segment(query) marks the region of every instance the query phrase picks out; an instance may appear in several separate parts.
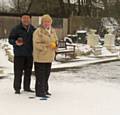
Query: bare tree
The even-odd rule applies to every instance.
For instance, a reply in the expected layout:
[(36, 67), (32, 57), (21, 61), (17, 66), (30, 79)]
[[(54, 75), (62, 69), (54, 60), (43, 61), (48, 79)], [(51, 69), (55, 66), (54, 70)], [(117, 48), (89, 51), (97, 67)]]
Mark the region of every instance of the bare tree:
[(9, 0), (10, 2), (10, 8), (12, 12), (20, 13), (29, 12), (29, 11), (34, 0)]
[(0, 3), (0, 12), (8, 12), (8, 8), (7, 5), (4, 0), (1, 0)]

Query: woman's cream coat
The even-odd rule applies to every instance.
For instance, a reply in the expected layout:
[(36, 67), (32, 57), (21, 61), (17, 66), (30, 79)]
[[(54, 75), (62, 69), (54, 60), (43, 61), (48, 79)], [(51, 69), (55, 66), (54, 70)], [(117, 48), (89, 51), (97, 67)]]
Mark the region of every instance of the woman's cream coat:
[(33, 54), (34, 62), (43, 63), (50, 63), (54, 60), (55, 54), (55, 50), (57, 49), (53, 49), (50, 47), (50, 43), (53, 42), (57, 43), (57, 39), (58, 41), (57, 36), (55, 31), (52, 27), (51, 32), (52, 33), (50, 33), (42, 27), (40, 27), (36, 29), (33, 35)]

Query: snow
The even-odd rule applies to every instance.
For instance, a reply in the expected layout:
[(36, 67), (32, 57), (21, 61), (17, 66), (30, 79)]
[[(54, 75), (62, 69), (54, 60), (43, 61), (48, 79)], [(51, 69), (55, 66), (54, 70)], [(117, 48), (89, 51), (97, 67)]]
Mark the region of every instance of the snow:
[[(9, 62), (7, 57), (5, 53), (1, 48), (0, 50), (0, 69), (1, 69), (7, 72), (7, 76), (3, 79), (0, 79), (0, 115), (68, 115), (119, 115), (120, 113), (119, 106), (120, 108), (120, 85), (118, 84), (114, 84), (110, 82), (107, 82), (100, 80), (91, 81), (87, 80), (82, 80), (81, 78), (77, 78), (75, 81), (75, 76), (81, 76), (77, 73), (73, 75), (76, 75), (72, 77), (73, 73), (68, 71), (67, 73), (63, 71), (64, 72), (57, 72), (51, 73), (50, 84), (50, 91), (53, 95), (47, 100), (33, 99), (29, 99), (29, 97), (36, 95), (33, 93), (27, 93), (23, 91), (22, 90), (20, 95), (18, 95), (14, 94), (13, 85), (13, 64)], [(33, 90), (34, 89), (35, 81), (34, 75), (32, 78), (32, 82), (31, 86)], [(71, 62), (70, 66), (79, 64), (77, 63), (79, 62)], [(57, 66), (59, 62), (55, 62), (53, 63)], [(61, 66), (68, 66), (68, 64), (64, 64)], [(83, 57), (81, 60), (85, 59), (88, 60), (88, 59)], [(96, 61), (92, 59), (91, 59), (91, 61)], [(86, 62), (88, 63), (90, 60)], [(83, 66), (83, 62), (82, 65), (80, 66)], [(85, 76), (88, 77), (90, 76)]]
[(30, 96), (35, 96), (33, 95), (35, 94), (22, 92), (22, 94), (20, 95), (15, 95), (13, 90), (12, 87), (12, 79), (5, 79), (1, 81), (0, 82), (0, 114), (3, 115), (27, 115), (25, 114), (34, 115), (32, 114), (38, 115), (42, 115), (40, 114), (47, 115), (67, 115), (65, 114), (72, 115), (78, 114), (87, 115), (107, 115), (120, 114), (119, 108), (120, 104), (120, 98), (119, 100), (120, 94), (120, 86), (117, 86), (112, 84), (101, 82), (96, 82), (92, 83), (86, 82), (80, 83), (62, 82), (54, 80), (50, 81), (51, 87), (52, 96), (46, 101), (42, 101), (38, 99), (29, 99)]
[(76, 34), (77, 33), (87, 33), (87, 31), (85, 30), (77, 30)]

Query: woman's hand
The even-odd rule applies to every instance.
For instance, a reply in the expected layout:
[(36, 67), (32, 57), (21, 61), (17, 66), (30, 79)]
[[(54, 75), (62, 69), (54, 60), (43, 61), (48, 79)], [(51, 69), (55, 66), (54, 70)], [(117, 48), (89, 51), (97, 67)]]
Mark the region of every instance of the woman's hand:
[(50, 45), (50, 46), (52, 49), (56, 49), (56, 43), (55, 42), (51, 42)]

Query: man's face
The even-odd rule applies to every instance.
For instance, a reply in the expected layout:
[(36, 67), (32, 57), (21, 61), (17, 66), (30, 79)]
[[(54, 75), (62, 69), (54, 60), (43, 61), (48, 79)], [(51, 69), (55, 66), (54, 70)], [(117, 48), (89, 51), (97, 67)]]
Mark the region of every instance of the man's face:
[(31, 19), (30, 16), (26, 15), (23, 15), (21, 18), (22, 24), (26, 26), (27, 26), (31, 23)]

